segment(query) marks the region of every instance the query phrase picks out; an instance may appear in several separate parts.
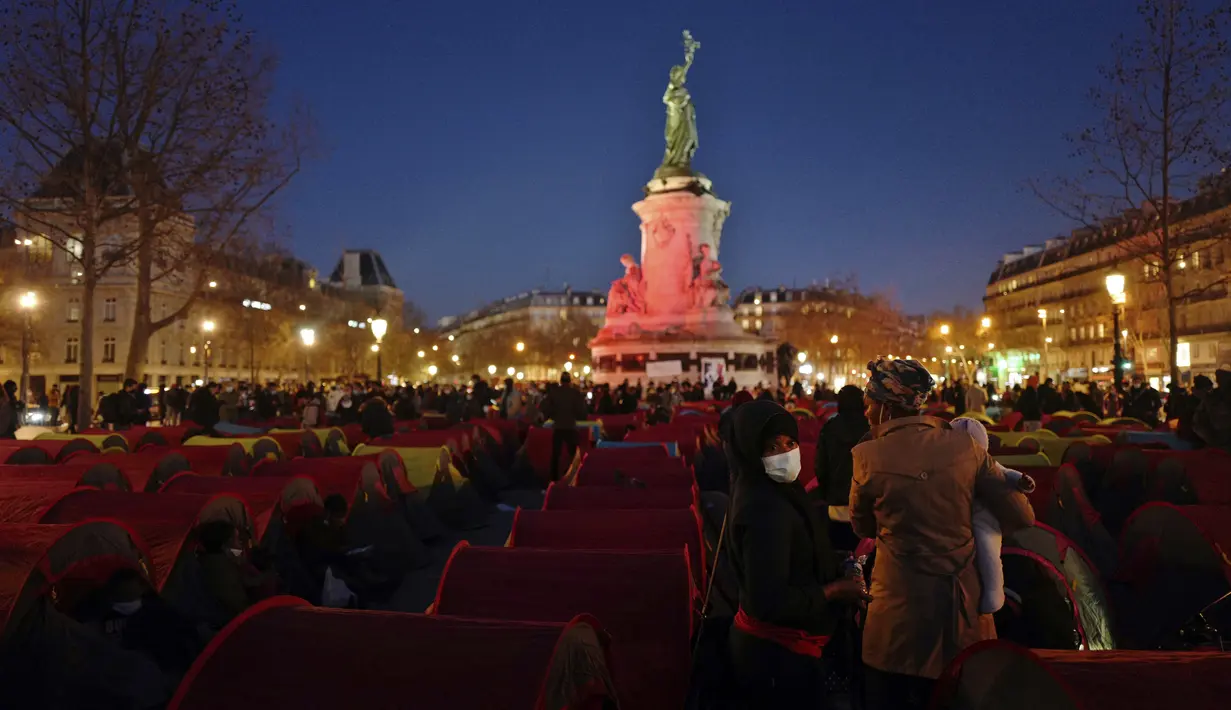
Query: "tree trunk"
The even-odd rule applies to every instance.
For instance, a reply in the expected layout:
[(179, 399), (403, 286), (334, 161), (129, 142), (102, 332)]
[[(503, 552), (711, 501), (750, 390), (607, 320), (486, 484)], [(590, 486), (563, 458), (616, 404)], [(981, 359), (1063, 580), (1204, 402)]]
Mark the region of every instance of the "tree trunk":
[(151, 302), (153, 258), (153, 245), (151, 239), (142, 238), (138, 246), (136, 271), (137, 291), (134, 307), (134, 317), (124, 372), (125, 377), (143, 382), (143, 368), (147, 364), (149, 344), (151, 334)]
[(77, 430), (81, 431), (90, 428), (93, 414), (94, 396), (94, 331), (96, 278), (94, 274), (95, 262), (94, 251), (96, 247), (94, 238), (89, 238), (84, 251), (83, 260), (83, 280), (81, 333), (78, 356), (80, 365), (79, 374), (79, 400), (76, 414)]
[(1178, 331), (1176, 314), (1177, 306), (1172, 275), (1168, 273), (1165, 278), (1164, 283), (1167, 306), (1168, 336), (1169, 372), (1172, 383), (1180, 383), (1179, 367), (1177, 361), (1178, 347)]

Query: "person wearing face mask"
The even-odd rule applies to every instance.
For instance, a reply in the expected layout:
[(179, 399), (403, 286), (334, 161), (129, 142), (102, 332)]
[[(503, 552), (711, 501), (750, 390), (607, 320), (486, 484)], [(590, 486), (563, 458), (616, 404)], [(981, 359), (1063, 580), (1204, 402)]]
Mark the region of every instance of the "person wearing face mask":
[(206, 590), (221, 611), (217, 621), (227, 622), (245, 610), (255, 601), (269, 594), (269, 588), (275, 581), (271, 573), (262, 573), (248, 562), (245, 547), (240, 540), (238, 531), (234, 525), (225, 521), (213, 521), (200, 526), (197, 533), (201, 549), (199, 557)]
[(797, 478), (801, 468), (797, 421), (782, 407), (772, 401), (757, 401), (740, 404), (727, 424), (733, 481), (725, 544), (739, 589), (739, 608), (729, 638), (730, 659), (745, 707), (770, 708), (822, 707), (826, 699), (822, 653), (846, 606), (863, 602), (868, 598), (859, 579), (843, 578), (829, 541), (827, 526), (809, 500)]
[(863, 636), (865, 707), (869, 710), (908, 710), (927, 707), (936, 679), (959, 652), (978, 641), (996, 637), (991, 616), (978, 613), (981, 589), (977, 567), (972, 511), (976, 498), (995, 517), (1005, 536), (1034, 522), (1034, 514), (1024, 494), (1007, 484), (1004, 473), (970, 436), (940, 419), (918, 415), (935, 382), (919, 361), (879, 359), (869, 363), (869, 378), (864, 393), (871, 438), (853, 448), (853, 476), (849, 502), (850, 519), (856, 535), (877, 540), (870, 592), (874, 600), (869, 606)]
[(84, 608), (73, 614), (83, 623), (96, 625), (104, 636), (126, 650), (142, 653), (155, 662), (169, 681), (169, 689), (173, 690), (180, 677), (188, 670), (203, 646), (203, 640), (192, 623), (178, 613), (157, 594), (137, 569), (123, 568), (113, 573), (96, 597), (84, 603)]

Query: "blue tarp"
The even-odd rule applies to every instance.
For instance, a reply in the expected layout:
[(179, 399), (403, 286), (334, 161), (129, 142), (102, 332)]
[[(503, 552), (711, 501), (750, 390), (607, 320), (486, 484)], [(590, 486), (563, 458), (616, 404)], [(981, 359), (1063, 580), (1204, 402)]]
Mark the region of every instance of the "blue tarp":
[(632, 448), (649, 447), (666, 446), (669, 456), (678, 456), (678, 442), (632, 442), (622, 441), (618, 442), (612, 441), (599, 441), (596, 448)]

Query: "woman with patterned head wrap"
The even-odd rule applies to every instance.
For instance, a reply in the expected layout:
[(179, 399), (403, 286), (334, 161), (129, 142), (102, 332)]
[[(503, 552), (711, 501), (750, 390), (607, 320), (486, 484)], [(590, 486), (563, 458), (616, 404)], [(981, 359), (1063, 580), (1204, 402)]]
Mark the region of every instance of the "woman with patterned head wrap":
[(1033, 513), (1024, 495), (1007, 485), (1002, 472), (968, 434), (954, 429), (944, 420), (918, 415), (935, 382), (919, 361), (881, 359), (869, 363), (869, 380), (864, 392), (871, 438), (854, 448), (850, 509), (851, 523), (858, 536), (876, 539), (876, 559), (870, 591), (874, 601), (869, 606), (863, 638), (866, 707), (870, 710), (926, 708), (936, 679), (947, 664), (965, 647), (996, 635), (990, 615), (979, 616), (980, 583), (975, 561), (972, 509), (976, 496), (997, 519), (1006, 535), (1033, 522)]

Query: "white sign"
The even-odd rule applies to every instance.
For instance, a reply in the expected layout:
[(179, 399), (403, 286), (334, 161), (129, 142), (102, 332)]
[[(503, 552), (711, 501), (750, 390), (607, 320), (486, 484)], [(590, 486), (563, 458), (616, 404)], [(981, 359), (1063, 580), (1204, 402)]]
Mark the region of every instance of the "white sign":
[(682, 374), (682, 368), (680, 360), (668, 360), (666, 361), (649, 361), (646, 365), (646, 373), (648, 377), (655, 378), (661, 378), (676, 377)]

